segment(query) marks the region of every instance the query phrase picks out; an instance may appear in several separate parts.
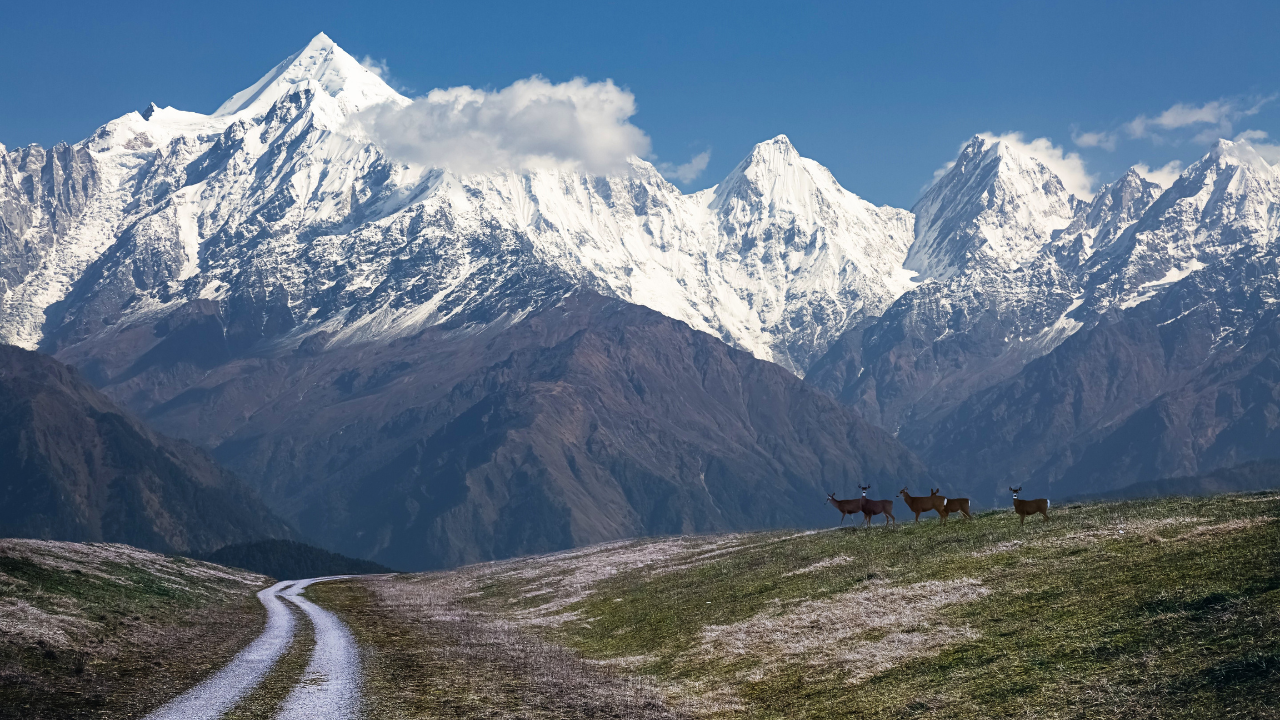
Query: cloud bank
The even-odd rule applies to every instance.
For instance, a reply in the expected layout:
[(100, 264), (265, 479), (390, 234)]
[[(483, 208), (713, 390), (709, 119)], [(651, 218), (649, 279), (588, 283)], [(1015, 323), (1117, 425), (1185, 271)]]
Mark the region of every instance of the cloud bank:
[(1114, 151), (1121, 136), (1133, 139), (1145, 139), (1155, 144), (1176, 143), (1188, 140), (1202, 144), (1209, 144), (1220, 138), (1232, 137), (1234, 125), (1244, 118), (1257, 114), (1266, 104), (1276, 99), (1276, 95), (1245, 98), (1223, 98), (1201, 104), (1176, 103), (1155, 116), (1141, 115), (1110, 130), (1082, 132), (1073, 129), (1072, 138), (1076, 145), (1083, 148), (1099, 147), (1108, 151)]
[[(392, 158), (418, 167), (439, 167), (466, 174), (505, 169), (527, 170), (552, 168), (602, 174), (626, 171), (630, 157), (649, 155), (651, 139), (629, 120), (637, 112), (634, 95), (608, 81), (591, 83), (582, 78), (554, 84), (539, 76), (533, 76), (496, 91), (475, 89), (467, 86), (437, 89), (403, 107), (382, 104), (355, 117), (372, 140), (381, 146)], [(682, 171), (686, 177), (695, 170), (697, 158)]]

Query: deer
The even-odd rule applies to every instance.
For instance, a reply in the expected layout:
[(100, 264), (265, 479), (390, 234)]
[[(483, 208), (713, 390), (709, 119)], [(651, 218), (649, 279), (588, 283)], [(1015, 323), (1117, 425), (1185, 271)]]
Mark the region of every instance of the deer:
[(841, 512), (841, 526), (847, 515), (855, 515), (863, 510), (863, 499), (853, 499), (837, 500), (832, 492), (828, 496), (828, 502)]
[(923, 512), (927, 512), (931, 510), (938, 512), (941, 518), (944, 523), (946, 519), (945, 510), (945, 499), (935, 495), (927, 496), (911, 496), (905, 487), (899, 492), (904, 498), (909, 509), (915, 513), (915, 522), (919, 523), (919, 515)]
[[(944, 519), (950, 514), (956, 512), (962, 513), (966, 519), (971, 519), (970, 508), (970, 502), (968, 498), (944, 498), (944, 509), (941, 514)], [(940, 496), (940, 489), (933, 489), (930, 496)]]
[(1022, 485), (1017, 488), (1008, 487), (1013, 494), (1013, 504), (1015, 512), (1020, 516), (1020, 526), (1025, 525), (1025, 517), (1038, 513), (1044, 516), (1044, 521), (1048, 520), (1047, 510), (1050, 505), (1049, 500), (1043, 498), (1030, 500), (1019, 499), (1018, 496), (1022, 489)]
[(886, 517), (886, 526), (892, 522), (896, 526), (896, 519), (892, 512), (893, 500), (871, 500), (866, 497), (866, 492), (871, 486), (864, 486), (858, 485), (862, 492), (862, 508), (861, 510), (864, 515), (864, 526), (869, 526), (872, 516), (883, 513)]

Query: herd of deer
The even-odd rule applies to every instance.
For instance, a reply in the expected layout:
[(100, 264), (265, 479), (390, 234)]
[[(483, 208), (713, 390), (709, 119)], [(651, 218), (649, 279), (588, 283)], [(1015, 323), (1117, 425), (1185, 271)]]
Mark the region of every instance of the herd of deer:
[[(948, 498), (939, 494), (941, 489), (931, 489), (930, 496), (912, 496), (905, 487), (900, 492), (910, 510), (915, 513), (915, 520), (918, 524), (920, 513), (936, 511), (944, 523), (953, 512), (959, 512), (971, 519), (969, 498)], [(869, 500), (865, 493), (871, 486), (859, 486), (862, 492), (862, 498), (839, 500), (832, 494), (828, 494), (828, 501), (841, 512), (841, 525), (847, 515), (855, 515), (860, 512), (864, 515), (864, 526), (869, 525), (872, 517), (883, 513), (886, 517), (886, 524), (897, 522), (893, 514), (893, 500)], [(1019, 499), (1018, 495), (1022, 489), (1009, 487), (1013, 495), (1014, 510), (1020, 516), (1021, 524), (1025, 524), (1025, 517), (1039, 513), (1048, 521), (1049, 500), (1043, 498), (1030, 500)]]

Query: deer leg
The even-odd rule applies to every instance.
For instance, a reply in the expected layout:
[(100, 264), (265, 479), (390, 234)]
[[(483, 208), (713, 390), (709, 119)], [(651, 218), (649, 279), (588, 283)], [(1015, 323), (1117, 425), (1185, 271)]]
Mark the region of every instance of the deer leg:
[(919, 518), (920, 512), (916, 510), (915, 515), (915, 523), (919, 523)]
[(1047, 511), (1040, 511), (1040, 515), (1041, 513), (1044, 517), (1044, 519), (1046, 522), (1049, 518), (1048, 514), (1047, 516)]
[(1026, 516), (1019, 513), (1020, 521), (1020, 526), (1025, 524), (1025, 518)]
[(840, 525), (842, 525), (844, 520), (845, 520), (846, 515), (847, 514), (842, 512), (841, 518)]

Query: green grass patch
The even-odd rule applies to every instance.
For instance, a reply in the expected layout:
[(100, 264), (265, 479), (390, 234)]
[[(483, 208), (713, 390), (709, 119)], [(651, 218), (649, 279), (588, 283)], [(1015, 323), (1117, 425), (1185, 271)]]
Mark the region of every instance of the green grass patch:
[[(738, 704), (720, 703), (709, 714), (728, 717), (794, 718), (1005, 717), (1274, 717), (1280, 704), (1280, 522), (1280, 498), (1258, 495), (1095, 504), (1050, 509), (1051, 521), (1030, 520), (1022, 527), (1011, 512), (987, 512), (966, 521), (906, 523), (896, 529), (838, 530), (802, 535), (762, 534), (745, 538), (743, 548), (679, 570), (640, 568), (600, 581), (585, 598), (569, 607), (578, 617), (546, 633), (589, 659), (636, 658), (638, 670), (683, 693), (717, 692)], [(815, 619), (813, 652), (789, 653), (763, 649), (731, 656), (705, 651), (709, 628), (779, 618), (826, 599), (837, 610), (843, 601), (932, 581), (962, 583), (978, 581), (986, 595), (929, 609), (919, 628), (879, 624), (876, 617), (838, 616)], [(823, 622), (867, 623), (866, 631), (852, 630), (850, 645), (892, 654), (893, 642), (912, 649), (865, 677), (860, 674), (870, 661), (822, 650)], [(475, 606), (499, 614), (510, 611), (509, 599), (529, 589), (513, 577), (500, 575), (486, 580)], [(554, 595), (522, 599), (517, 605), (524, 610), (555, 599)]]

